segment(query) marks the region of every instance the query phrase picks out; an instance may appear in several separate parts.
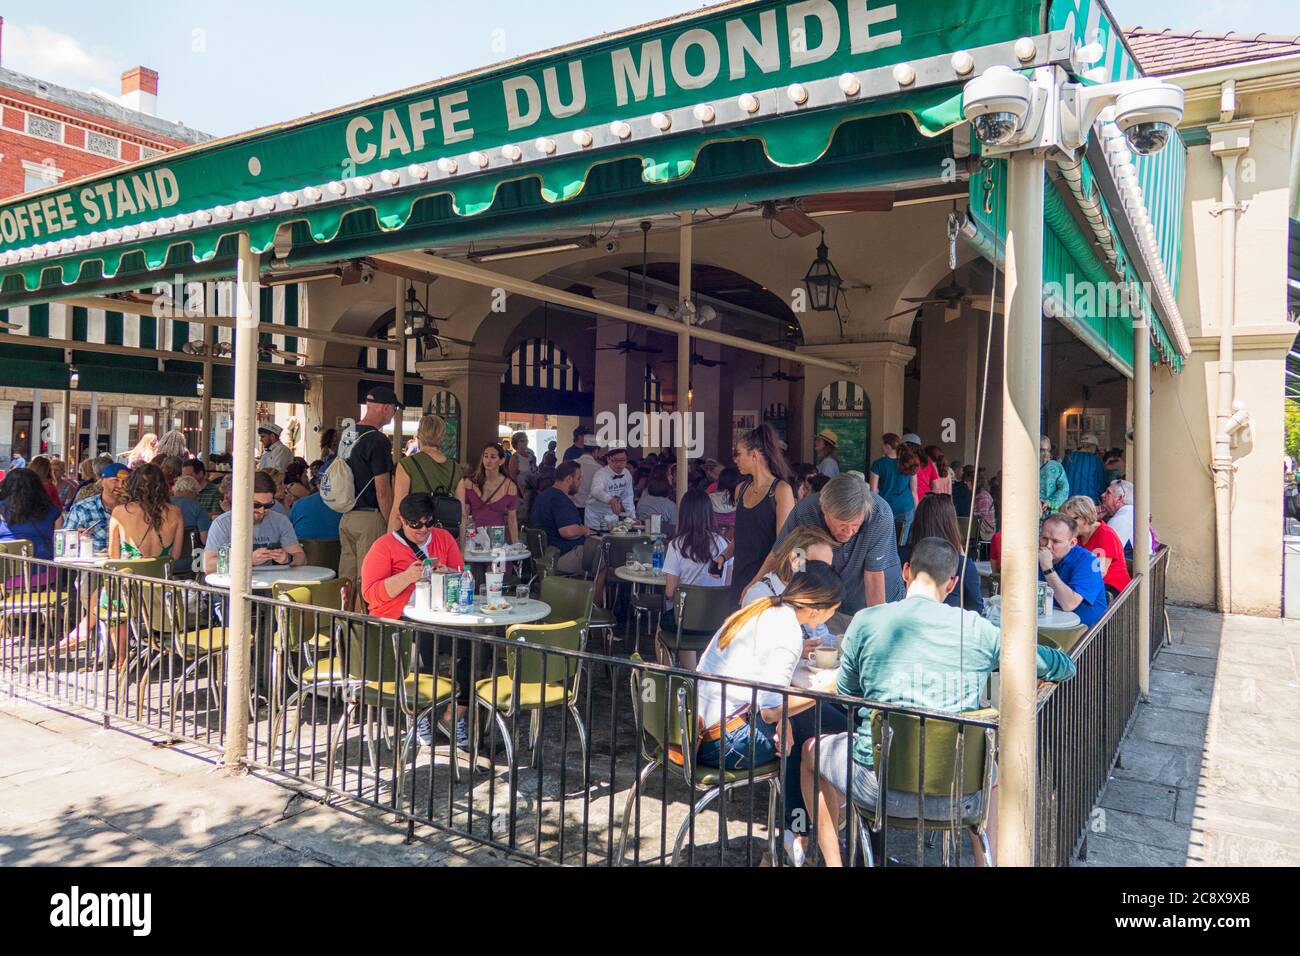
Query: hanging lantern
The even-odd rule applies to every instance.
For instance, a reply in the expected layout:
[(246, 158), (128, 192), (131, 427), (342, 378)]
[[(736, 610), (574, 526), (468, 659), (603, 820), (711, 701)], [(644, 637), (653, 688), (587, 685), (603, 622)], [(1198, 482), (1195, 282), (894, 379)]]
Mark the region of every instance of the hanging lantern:
[(824, 233), (817, 249), (816, 258), (810, 266), (803, 280), (808, 294), (809, 306), (814, 312), (838, 312), (838, 303), (842, 283), (842, 279), (828, 257), (828, 248), (824, 242)]

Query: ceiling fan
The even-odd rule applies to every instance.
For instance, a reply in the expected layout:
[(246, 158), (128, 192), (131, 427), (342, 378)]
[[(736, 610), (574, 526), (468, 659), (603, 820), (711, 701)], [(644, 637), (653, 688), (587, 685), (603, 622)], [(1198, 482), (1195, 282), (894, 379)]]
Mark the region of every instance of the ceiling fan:
[(23, 329), (22, 324), (5, 321), (0, 323), (0, 329), (3, 329), (7, 331), (13, 331)]
[(289, 351), (270, 344), (258, 344), (259, 358), (263, 356), (272, 357), (280, 357), (287, 360), (291, 360), (293, 364), (307, 360), (307, 356), (301, 353)]
[(191, 340), (182, 344), (181, 352), (188, 355), (198, 356), (227, 357), (231, 355), (233, 350), (231, 343), (224, 342), (208, 343), (198, 340)]
[(759, 376), (752, 376), (753, 380), (763, 380), (781, 382), (795, 382), (803, 380), (803, 376), (796, 376), (786, 372), (779, 367), (773, 373)]
[(813, 219), (813, 215), (847, 212), (888, 212), (894, 207), (894, 193), (890, 191), (855, 191), (826, 193), (788, 199), (764, 201), (760, 206), (763, 218), (776, 221), (799, 237), (805, 237), (822, 231), (823, 227)]
[(920, 313), (927, 305), (943, 305), (945, 323), (960, 316), (962, 309), (967, 307), (979, 310), (987, 310), (991, 308), (992, 300), (989, 294), (974, 294), (954, 279), (947, 285), (936, 289), (932, 295), (921, 297), (904, 297), (902, 301), (915, 303), (914, 306), (888, 316), (890, 319), (911, 313)]
[[(446, 353), (442, 342), (449, 342), (464, 347), (471, 348), (476, 344), (472, 341), (455, 337), (438, 332), (437, 322), (446, 320), (429, 313), (425, 305), (416, 295), (413, 285), (408, 284), (406, 291), (404, 311), (404, 327), (407, 336), (419, 340), (426, 350)], [(395, 326), (387, 335), (389, 341), (396, 341)], [(425, 302), (428, 300), (430, 283), (426, 283)]]
[[(571, 364), (567, 362), (554, 362), (550, 359), (550, 355), (549, 351), (538, 361), (537, 366), (543, 369), (553, 368), (559, 370), (567, 370), (572, 368)], [(549, 338), (549, 303), (543, 302), (543, 340), (549, 345), (551, 340)]]
[[(708, 368), (713, 368), (728, 365), (727, 361), (719, 359), (710, 359), (697, 352), (692, 352), (691, 361), (691, 366), (700, 366)], [(658, 363), (658, 366), (675, 365), (675, 361)]]

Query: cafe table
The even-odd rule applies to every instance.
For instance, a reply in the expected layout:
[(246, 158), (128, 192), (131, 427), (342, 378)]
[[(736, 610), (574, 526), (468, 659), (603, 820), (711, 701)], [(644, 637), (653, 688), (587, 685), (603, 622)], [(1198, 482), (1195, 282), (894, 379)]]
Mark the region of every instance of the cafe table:
[(468, 612), (426, 609), (407, 604), (403, 611), (403, 618), (423, 624), (463, 628), (498, 627), (502, 628), (517, 624), (533, 623), (547, 617), (551, 612), (551, 606), (545, 602), (531, 598), (520, 599), (508, 598), (504, 600), (508, 607), (501, 610), (487, 611), (477, 602)]
[(1081, 620), (1075, 612), (1066, 611), (1054, 605), (1050, 613), (1046, 615), (1039, 615), (1037, 622), (1038, 630), (1050, 631), (1055, 630), (1072, 630), (1080, 626)]
[[(250, 581), (250, 588), (255, 591), (270, 591), (277, 584), (317, 583), (334, 579), (338, 574), (332, 569), (316, 566), (262, 566), (253, 568)], [(231, 577), (229, 573), (214, 573), (205, 574), (205, 583), (212, 587), (228, 590), (231, 585)]]
[(837, 687), (839, 672), (839, 667), (829, 668), (818, 668), (805, 656), (800, 660), (791, 679), (791, 686), (801, 689), (825, 693), (834, 693)]

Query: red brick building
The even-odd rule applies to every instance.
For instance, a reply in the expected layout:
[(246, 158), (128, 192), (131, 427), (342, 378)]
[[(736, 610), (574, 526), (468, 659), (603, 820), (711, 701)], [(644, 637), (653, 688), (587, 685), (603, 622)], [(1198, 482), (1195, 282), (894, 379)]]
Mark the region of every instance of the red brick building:
[[(115, 97), (98, 91), (78, 91), (0, 67), (0, 198), (25, 193), (210, 139), (209, 135), (156, 116), (158, 73), (138, 65), (122, 74), (120, 96)], [(147, 431), (158, 433), (196, 416), (197, 401), (182, 404), (153, 395), (69, 392), (65, 381), (19, 384), (8, 361), (0, 363), (0, 469), (7, 465), (11, 449), (29, 458), (39, 451), (61, 451), (74, 458), (94, 446), (120, 451)], [(12, 341), (29, 332), (24, 308), (7, 317), (18, 325), (6, 338)], [(62, 306), (55, 306), (55, 323), (69, 324)], [(31, 351), (23, 347), (9, 346), (8, 358)], [(64, 446), (66, 429), (76, 429), (72, 442)], [(104, 322), (99, 309), (89, 320)]]
[(0, 67), (0, 198), (22, 193), (206, 140), (211, 137), (180, 124), (154, 116), (159, 74), (144, 67), (136, 67), (122, 74), (121, 99), (117, 103), (99, 93), (72, 90)]

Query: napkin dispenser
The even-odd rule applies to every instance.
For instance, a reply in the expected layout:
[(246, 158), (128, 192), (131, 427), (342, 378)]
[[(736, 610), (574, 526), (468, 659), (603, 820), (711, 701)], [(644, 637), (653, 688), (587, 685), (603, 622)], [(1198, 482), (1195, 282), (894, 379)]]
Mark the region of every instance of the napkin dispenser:
[(430, 602), (429, 609), (433, 611), (447, 610), (447, 590), (448, 580), (455, 577), (459, 584), (459, 575), (455, 573), (432, 571), (429, 576), (430, 592)]

